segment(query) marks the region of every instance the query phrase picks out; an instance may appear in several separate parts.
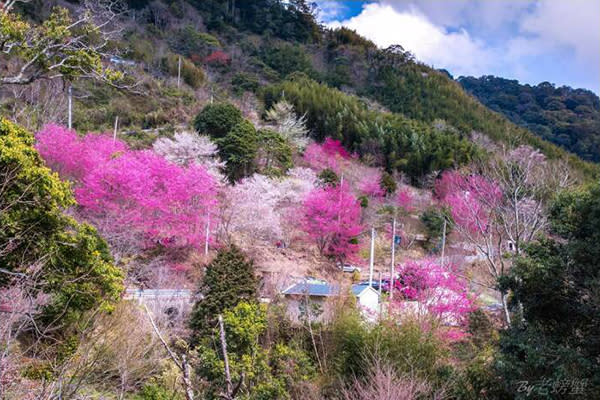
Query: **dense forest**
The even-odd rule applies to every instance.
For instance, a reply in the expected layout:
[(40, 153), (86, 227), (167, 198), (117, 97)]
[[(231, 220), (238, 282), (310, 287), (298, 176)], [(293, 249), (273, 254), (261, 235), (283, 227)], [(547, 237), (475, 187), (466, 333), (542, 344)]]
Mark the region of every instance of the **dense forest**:
[[(317, 21), (315, 5), (305, 0), (51, 0), (1, 2), (0, 8), (0, 400), (318, 400), (479, 400), (600, 398), (599, 288), (600, 190), (592, 143), (580, 159), (554, 139), (591, 129), (599, 100), (588, 92), (542, 85), (506, 97), (501, 110), (479, 101), (460, 86), (475, 78), (454, 79), (425, 65), (399, 45), (382, 49), (348, 28), (328, 29)], [(516, 119), (522, 103), (538, 117), (535, 127)], [(514, 115), (503, 115), (515, 98)]]
[(513, 122), (533, 132), (545, 140), (552, 142), (579, 156), (583, 159), (596, 162), (600, 161), (600, 100), (597, 95), (586, 89), (574, 89), (568, 86), (556, 87), (547, 81), (534, 86), (521, 84), (515, 80), (510, 80), (492, 76), (483, 76), (479, 78), (469, 77), (461, 77), (457, 80), (463, 87), (467, 91), (489, 108), (504, 115)]

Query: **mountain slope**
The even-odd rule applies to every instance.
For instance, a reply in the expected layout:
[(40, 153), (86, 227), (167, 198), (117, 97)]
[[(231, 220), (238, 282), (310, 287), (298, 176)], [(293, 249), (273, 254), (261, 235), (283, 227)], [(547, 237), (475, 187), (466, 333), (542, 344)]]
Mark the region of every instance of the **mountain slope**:
[[(262, 86), (281, 84), (291, 74), (301, 73), (322, 85), (338, 89), (369, 108), (400, 114), (409, 120), (410, 141), (399, 141), (403, 154), (420, 148), (419, 158), (430, 158), (409, 166), (405, 155), (394, 155), (392, 163), (386, 155), (385, 167), (406, 172), (413, 177), (468, 162), (472, 157), (471, 150), (454, 144), (471, 137), (474, 132), (484, 135), (501, 145), (510, 147), (525, 144), (541, 149), (549, 158), (563, 158), (588, 177), (596, 175), (596, 167), (583, 162), (560, 148), (517, 126), (501, 115), (488, 109), (468, 94), (446, 74), (432, 69), (420, 63), (400, 46), (381, 49), (349, 29), (328, 30), (319, 25), (308, 2), (304, 0), (236, 2), (225, 0), (192, 0), (175, 2), (138, 0), (129, 0), (130, 18), (123, 20), (123, 36), (115, 46), (124, 49), (123, 57), (136, 63), (131, 71), (143, 83), (138, 93), (124, 93), (83, 82), (75, 82), (76, 98), (74, 126), (80, 129), (110, 129), (117, 115), (123, 129), (137, 132), (142, 142), (148, 141), (141, 129), (159, 129), (169, 131), (175, 126), (189, 124), (191, 116), (210, 99), (235, 102), (248, 114), (262, 113)], [(373, 152), (364, 150), (371, 145), (386, 146), (385, 142), (373, 137), (386, 137), (391, 128), (378, 124), (378, 134), (365, 132), (361, 139), (340, 136), (340, 132), (313, 132), (319, 137), (336, 136), (360, 155)], [(344, 100), (322, 117), (334, 119), (344, 112)], [(182, 56), (182, 85), (176, 86), (177, 61)], [(439, 141), (440, 126), (448, 140)], [(36, 19), (35, 9), (29, 9), (32, 18)], [(387, 148), (388, 155), (396, 150)], [(307, 106), (317, 108), (316, 102)], [(442, 154), (445, 146), (449, 154)]]
[(530, 130), (542, 138), (558, 145), (578, 155), (585, 160), (600, 162), (600, 99), (593, 92), (583, 89), (574, 89), (568, 86), (556, 87), (548, 82), (544, 82), (534, 86), (521, 84), (517, 81), (493, 76), (483, 76), (479, 78), (469, 77), (461, 77), (457, 80), (465, 89), (489, 108), (502, 114), (513, 122)]

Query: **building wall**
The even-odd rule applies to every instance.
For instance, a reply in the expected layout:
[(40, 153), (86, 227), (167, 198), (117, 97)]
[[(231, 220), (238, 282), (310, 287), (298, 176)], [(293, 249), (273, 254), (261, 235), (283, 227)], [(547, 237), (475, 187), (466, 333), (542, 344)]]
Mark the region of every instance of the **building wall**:
[(379, 307), (379, 296), (375, 291), (371, 290), (364, 290), (357, 299), (361, 307), (366, 308), (373, 311), (377, 311)]
[[(334, 306), (332, 301), (326, 297), (319, 297), (311, 296), (308, 300), (309, 309), (310, 311), (311, 321), (316, 322), (329, 322), (333, 316)], [(286, 296), (285, 299), (288, 317), (294, 322), (305, 322), (306, 298), (303, 296)]]

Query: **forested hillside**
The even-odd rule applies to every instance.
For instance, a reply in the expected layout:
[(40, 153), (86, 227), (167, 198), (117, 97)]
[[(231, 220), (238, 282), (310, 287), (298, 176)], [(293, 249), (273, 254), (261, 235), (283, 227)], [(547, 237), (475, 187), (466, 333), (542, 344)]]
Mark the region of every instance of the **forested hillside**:
[(502, 114), (514, 123), (524, 127), (546, 140), (558, 145), (586, 160), (600, 162), (600, 99), (593, 92), (582, 89), (574, 89), (568, 86), (556, 87), (550, 83), (544, 82), (534, 86), (520, 84), (515, 80), (510, 80), (492, 76), (483, 76), (479, 78), (469, 77), (460, 77), (458, 81), (466, 91), (470, 93), (489, 108)]
[(446, 74), (422, 64), (399, 45), (381, 49), (349, 29), (326, 29), (316, 20), (314, 5), (304, 0), (92, 0), (19, 0), (0, 3), (0, 400), (387, 400), (600, 398), (598, 239), (600, 235), (598, 168), (483, 105)]
[[(445, 144), (457, 142), (464, 138), (484, 136), (496, 142), (507, 145), (526, 144), (539, 148), (551, 158), (565, 158), (585, 174), (595, 173), (596, 167), (589, 166), (526, 130), (519, 128), (475, 101), (445, 74), (421, 64), (399, 45), (380, 50), (371, 42), (344, 28), (332, 31), (321, 28), (312, 15), (312, 6), (301, 0), (288, 7), (277, 1), (268, 0), (238, 4), (220, 0), (206, 0), (197, 2), (130, 1), (130, 19), (123, 20), (120, 25), (121, 33), (113, 42), (119, 57), (112, 67), (117, 70), (130, 69), (138, 84), (129, 91), (119, 91), (106, 86), (91, 85), (84, 80), (74, 82), (75, 101), (73, 126), (84, 129), (110, 128), (118, 115), (121, 128), (132, 131), (131, 137), (144, 136), (140, 129), (170, 129), (175, 125), (189, 120), (202, 100), (236, 98), (242, 108), (256, 108), (254, 102), (263, 95), (262, 85), (279, 84), (291, 74), (301, 72), (320, 84), (339, 89), (371, 107), (400, 114), (419, 123), (421, 130), (432, 130), (431, 138), (440, 143), (436, 131), (443, 131)], [(471, 150), (453, 152), (438, 161), (435, 150), (429, 153), (426, 160), (418, 161), (429, 165), (409, 166), (400, 154), (385, 164), (389, 168), (413, 168), (418, 175), (452, 164), (459, 165), (472, 156)], [(369, 146), (382, 146), (381, 139), (373, 140), (373, 133), (355, 133), (342, 141), (360, 154)], [(22, 109), (23, 103), (31, 105), (30, 96), (50, 96), (62, 91), (60, 103), (65, 108), (65, 85), (52, 88), (54, 93), (19, 93), (14, 100), (20, 100), (18, 105), (4, 102), (10, 113)], [(65, 118), (64, 113), (58, 116), (55, 106), (48, 109), (31, 111), (26, 126), (37, 129), (49, 118)], [(49, 12), (52, 2), (34, 7), (35, 2), (24, 9), (34, 18), (40, 18)], [(181, 79), (186, 85), (174, 87), (165, 83), (177, 78), (179, 56), (182, 56)], [(345, 111), (333, 101), (330, 112), (343, 115)], [(415, 149), (422, 144), (404, 140), (402, 147)], [(317, 96), (313, 98), (313, 109), (319, 107)], [(422, 159), (423, 155), (412, 155)]]

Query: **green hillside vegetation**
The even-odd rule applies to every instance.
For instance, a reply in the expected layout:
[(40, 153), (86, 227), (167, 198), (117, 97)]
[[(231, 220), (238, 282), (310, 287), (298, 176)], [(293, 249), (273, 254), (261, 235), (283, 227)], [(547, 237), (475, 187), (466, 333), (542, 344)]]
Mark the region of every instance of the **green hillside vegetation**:
[(269, 108), (284, 95), (287, 100), (291, 102), (299, 113), (306, 115), (308, 126), (317, 140), (322, 140), (326, 137), (332, 137), (339, 140), (349, 149), (365, 158), (376, 161), (390, 170), (399, 170), (406, 173), (412, 178), (418, 178), (430, 172), (442, 170), (469, 162), (477, 153), (475, 146), (468, 141), (466, 136), (455, 130), (444, 127), (437, 128), (430, 124), (406, 118), (401, 115), (370, 110), (357, 98), (299, 75), (290, 80), (266, 87), (263, 91), (265, 106)]
[[(210, 97), (222, 101), (255, 93), (260, 85), (271, 84), (262, 97), (268, 107), (284, 88), (301, 113), (307, 112), (309, 124), (317, 140), (329, 136), (341, 139), (350, 150), (376, 156), (378, 162), (389, 170), (399, 169), (414, 178), (424, 174), (468, 162), (477, 150), (466, 141), (476, 131), (497, 142), (512, 146), (527, 144), (540, 149), (550, 158), (565, 158), (584, 175), (595, 176), (597, 168), (583, 162), (526, 130), (518, 127), (499, 114), (488, 109), (468, 94), (446, 74), (420, 63), (399, 45), (381, 49), (349, 29), (328, 30), (317, 24), (312, 6), (304, 0), (293, 0), (287, 5), (275, 0), (236, 2), (221, 0), (185, 1), (171, 3), (159, 1), (128, 0), (136, 18), (125, 26), (123, 37), (112, 46), (126, 50), (123, 56), (136, 62), (132, 72), (142, 84), (134, 91), (124, 92), (83, 82), (74, 82), (77, 89), (74, 126), (85, 129), (102, 127), (109, 129), (118, 114), (121, 128), (136, 131), (188, 123), (210, 91)], [(300, 72), (314, 80), (308, 83), (313, 93), (299, 88), (305, 84), (286, 82), (288, 75)], [(375, 101), (392, 113), (377, 114), (368, 110), (362, 99), (353, 96), (360, 96), (371, 104)], [(175, 87), (178, 57), (182, 57), (182, 86)], [(39, 18), (34, 7), (25, 9), (34, 18)], [(101, 99), (100, 106), (88, 98)]]
[[(600, 188), (596, 163), (598, 98), (585, 91), (541, 85), (531, 88), (490, 78), (470, 94), (450, 74), (423, 64), (399, 45), (383, 49), (348, 28), (329, 30), (319, 24), (311, 0), (33, 0), (0, 6), (0, 350), (0, 399), (234, 400), (527, 399), (600, 398), (600, 268)], [(84, 33), (69, 21), (82, 15), (94, 15)], [(111, 38), (97, 24), (108, 15)], [(65, 128), (72, 99), (73, 127)], [(31, 57), (36, 67), (22, 72)]]
[(600, 162), (600, 99), (593, 92), (583, 89), (574, 89), (568, 86), (556, 87), (550, 83), (544, 82), (534, 86), (520, 84), (515, 80), (510, 80), (492, 76), (483, 76), (479, 78), (469, 77), (461, 77), (458, 81), (461, 86), (489, 108), (502, 114), (514, 123), (530, 130), (545, 140), (552, 142), (578, 155), (585, 160)]

